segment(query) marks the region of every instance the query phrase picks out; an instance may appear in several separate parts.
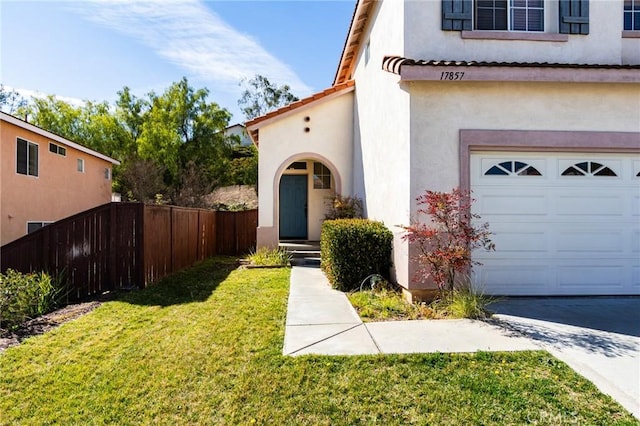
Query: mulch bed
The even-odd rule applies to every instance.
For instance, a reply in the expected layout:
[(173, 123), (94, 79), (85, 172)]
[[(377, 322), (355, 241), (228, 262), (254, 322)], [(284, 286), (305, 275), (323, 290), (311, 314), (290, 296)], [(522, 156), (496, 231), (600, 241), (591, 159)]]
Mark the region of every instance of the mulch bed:
[(31, 337), (43, 334), (67, 322), (75, 319), (92, 311), (106, 301), (110, 299), (110, 295), (106, 294), (101, 296), (99, 300), (92, 301), (68, 305), (60, 309), (27, 321), (15, 330), (11, 331), (0, 329), (0, 353), (10, 347), (19, 345), (24, 340)]

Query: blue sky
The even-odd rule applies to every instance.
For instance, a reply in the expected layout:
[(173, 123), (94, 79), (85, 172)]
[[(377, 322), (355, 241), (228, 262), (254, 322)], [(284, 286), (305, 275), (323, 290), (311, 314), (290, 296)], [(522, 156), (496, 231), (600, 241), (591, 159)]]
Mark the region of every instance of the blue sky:
[(232, 111), (234, 123), (244, 121), (236, 102), (241, 94), (240, 80), (260, 74), (279, 84), (289, 84), (296, 95), (302, 97), (328, 87), (332, 84), (356, 0), (243, 1), (159, 0), (141, 1), (121, 0), (34, 1), (0, 0), (0, 83), (27, 95), (35, 91), (45, 94), (53, 94), (62, 98), (98, 101), (113, 101), (122, 87), (127, 85), (139, 97), (152, 90), (159, 92), (185, 75), (194, 88), (208, 87), (211, 100)]

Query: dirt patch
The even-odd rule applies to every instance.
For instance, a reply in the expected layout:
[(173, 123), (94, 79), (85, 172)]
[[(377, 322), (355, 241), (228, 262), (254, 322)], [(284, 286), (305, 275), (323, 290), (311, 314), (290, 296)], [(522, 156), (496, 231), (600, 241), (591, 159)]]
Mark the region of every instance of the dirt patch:
[(13, 331), (8, 331), (0, 329), (0, 352), (10, 347), (18, 345), (24, 340), (30, 337), (43, 334), (67, 322), (89, 313), (102, 304), (106, 300), (99, 300), (69, 305), (52, 312), (30, 320), (24, 323), (17, 329)]
[(258, 205), (258, 200), (255, 187), (250, 185), (233, 185), (235, 186), (230, 186), (218, 188), (212, 193), (206, 196), (206, 203), (212, 206), (223, 204), (230, 207), (233, 206), (242, 206), (246, 209), (256, 209)]

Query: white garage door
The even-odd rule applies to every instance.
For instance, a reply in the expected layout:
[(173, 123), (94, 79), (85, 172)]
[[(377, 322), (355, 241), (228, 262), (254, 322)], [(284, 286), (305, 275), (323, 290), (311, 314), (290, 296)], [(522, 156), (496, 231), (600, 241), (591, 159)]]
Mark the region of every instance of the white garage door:
[(489, 295), (640, 295), (640, 156), (627, 154), (527, 153), (472, 153), (470, 170), (475, 212), (481, 215), (481, 221), (489, 222), (496, 248), (495, 252), (476, 251), (473, 258), (484, 264), (475, 268), (475, 284)]

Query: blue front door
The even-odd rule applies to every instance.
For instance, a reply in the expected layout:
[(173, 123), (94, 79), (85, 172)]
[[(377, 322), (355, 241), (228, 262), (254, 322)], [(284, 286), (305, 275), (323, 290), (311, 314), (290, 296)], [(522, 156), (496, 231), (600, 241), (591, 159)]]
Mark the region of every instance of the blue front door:
[(279, 235), (280, 239), (294, 239), (307, 240), (307, 175), (282, 175), (280, 182), (280, 200)]

